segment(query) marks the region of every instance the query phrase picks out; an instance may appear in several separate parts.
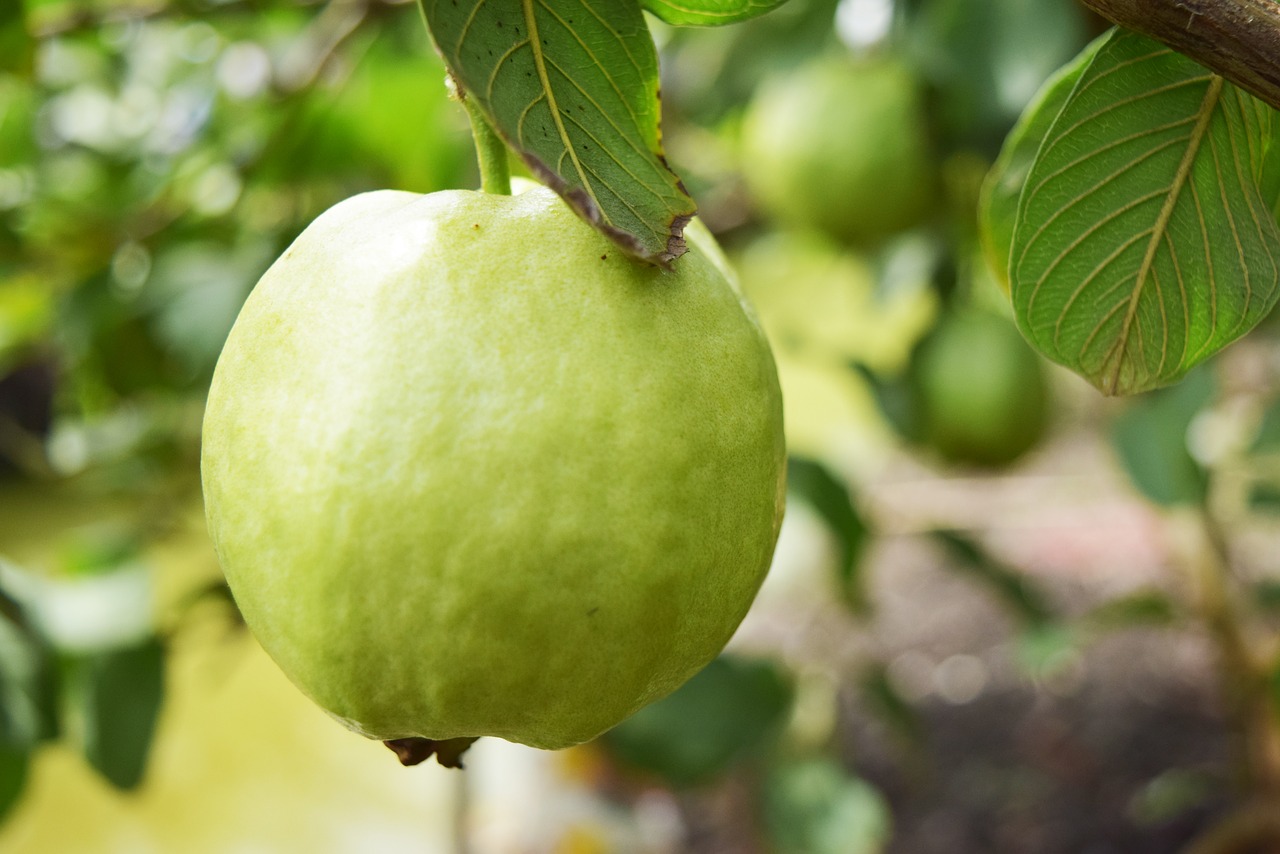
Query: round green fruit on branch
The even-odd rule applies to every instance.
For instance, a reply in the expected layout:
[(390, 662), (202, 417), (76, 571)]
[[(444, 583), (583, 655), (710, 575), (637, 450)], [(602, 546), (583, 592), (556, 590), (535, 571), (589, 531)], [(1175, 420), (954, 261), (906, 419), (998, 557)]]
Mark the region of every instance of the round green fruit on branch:
[(920, 223), (930, 211), (938, 196), (923, 100), (916, 82), (907, 69), (894, 61), (822, 59), (764, 85), (748, 110), (743, 127), (743, 171), (749, 190), (767, 215), (786, 225), (818, 229), (846, 242), (868, 243)]
[(1045, 432), (1049, 411), (1049, 392), (1043, 364), (1010, 322), (996, 315), (974, 310), (967, 310), (945, 317), (915, 353), (910, 376), (919, 405), (919, 415), (925, 441), (948, 460), (998, 467), (1012, 462), (1036, 444)]
[(261, 644), (301, 689), (352, 730), (386, 741), (494, 736), (542, 748), (561, 748), (593, 738), (642, 706), (671, 692), (717, 655), (744, 616), (769, 566), (783, 508), (785, 466), (780, 394), (771, 353), (709, 233), (697, 222), (687, 229), (690, 251), (668, 271), (631, 261), (541, 187), (513, 197), (452, 190), (424, 196), (386, 190), (350, 198), (319, 217), (266, 273), (244, 306), (217, 365), (204, 424), (202, 469), (209, 528), (234, 596)]

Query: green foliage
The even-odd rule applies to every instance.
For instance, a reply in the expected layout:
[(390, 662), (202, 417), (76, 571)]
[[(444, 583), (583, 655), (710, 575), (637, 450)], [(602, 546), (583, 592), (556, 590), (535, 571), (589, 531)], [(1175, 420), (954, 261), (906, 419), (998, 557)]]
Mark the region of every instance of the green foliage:
[(18, 0), (13, 0), (0, 9), (0, 73), (6, 72), (25, 73), (29, 72), (35, 55), (35, 41), (27, 31), (24, 24), (23, 4)]
[(602, 741), (619, 763), (654, 774), (673, 786), (686, 787), (708, 782), (748, 758), (761, 756), (780, 729), (791, 706), (792, 690), (787, 674), (771, 662), (721, 655), (669, 697), (643, 709), (604, 735)]
[(1211, 372), (1201, 369), (1177, 387), (1152, 393), (1137, 400), (1116, 420), (1113, 429), (1113, 441), (1121, 461), (1134, 484), (1147, 498), (1161, 505), (1199, 504), (1205, 499), (1207, 476), (1202, 466), (1191, 456), (1188, 446), (1188, 430), (1193, 419), (1212, 399), (1217, 389)]
[(4, 820), (18, 801), (26, 782), (30, 761), (30, 755), (28, 751), (15, 748), (6, 744), (0, 744), (0, 821)]
[(666, 163), (661, 143), (657, 54), (637, 0), (553, 0), (534, 5), (494, 0), (469, 5), (440, 0), (422, 0), (423, 11), (437, 46), (466, 97), (474, 99), (497, 130), (540, 180), (556, 189), (584, 217), (637, 257), (664, 263), (684, 252), (680, 233), (696, 207)]
[(948, 565), (968, 575), (984, 587), (1004, 606), (1028, 627), (1041, 627), (1053, 621), (1053, 612), (1045, 596), (1025, 574), (994, 558), (974, 540), (956, 532), (936, 531), (932, 535), (945, 549), (954, 560)]
[(963, 144), (991, 147), (998, 142), (1035, 91), (1036, 87), (1072, 56), (1086, 40), (1085, 27), (1078, 6), (1053, 0), (906, 0), (900, 24), (907, 53), (938, 92), (937, 114), (949, 137)]
[(887, 805), (875, 788), (858, 778), (847, 773), (832, 760), (817, 759), (778, 769), (768, 782), (766, 816), (777, 850), (783, 854), (874, 854), (883, 850), (889, 839), (892, 818)]
[(787, 480), (788, 492), (813, 507), (827, 524), (837, 540), (840, 558), (837, 566), (840, 589), (850, 607), (857, 611), (865, 611), (868, 606), (862, 572), (862, 554), (869, 538), (869, 531), (853, 503), (853, 499), (848, 487), (817, 461), (792, 456), (788, 461)]
[[(53, 2), (0, 3), (0, 486), (18, 490), (3, 497), (5, 513), (43, 487), (60, 488), (69, 509), (105, 492), (138, 519), (119, 530), (99, 526), (87, 535), (52, 525), (40, 573), (0, 564), (0, 811), (19, 799), (30, 757), (52, 739), (73, 741), (110, 784), (127, 789), (141, 784), (163, 694), (165, 647), (153, 629), (147, 566), (136, 563), (143, 549), (170, 530), (189, 499), (198, 452), (199, 416), (214, 362), (244, 297), (270, 261), (322, 207), (361, 190), (395, 184), (425, 191), (466, 183), (469, 155), (463, 122), (452, 121), (442, 65), (427, 49), (415, 10), (375, 2), (344, 21), (286, 1), (188, 5)], [(78, 617), (74, 632), (58, 616), (71, 600), (105, 609)]]
[(1167, 594), (1157, 590), (1140, 590), (1135, 592), (1109, 600), (1090, 610), (1081, 620), (1082, 625), (1087, 629), (1097, 632), (1141, 626), (1174, 626), (1185, 615), (1182, 608)]
[[(809, 300), (800, 278), (879, 278), (877, 301), (911, 288), (934, 291), (938, 327), (1001, 299), (991, 278), (1010, 288), (1020, 327), (1036, 347), (1110, 393), (1182, 382), (1117, 406), (1109, 439), (1139, 493), (1169, 513), (1170, 526), (1224, 507), (1241, 518), (1280, 506), (1280, 412), (1273, 375), (1256, 371), (1274, 347), (1275, 324), (1259, 325), (1245, 371), (1222, 379), (1222, 405), (1192, 429), (1220, 392), (1211, 371), (1193, 367), (1249, 331), (1275, 300), (1280, 154), (1275, 113), (1181, 57), (1131, 34), (1112, 32), (1088, 45), (1082, 7), (1071, 0), (898, 0), (893, 30), (879, 45), (842, 45), (835, 0), (559, 0), (530, 7), (541, 38), (529, 41), (524, 8), (510, 0), (485, 0), (457, 46), (464, 25), (447, 3), (426, 3), (463, 88), (544, 177), (652, 259), (670, 250), (670, 227), (695, 206), (663, 159), (667, 150), (711, 225), (740, 247), (789, 228), (813, 228), (818, 208), (850, 202), (833, 178), (853, 162), (919, 149), (928, 192), (871, 191), (856, 204), (859, 228), (838, 229), (840, 264), (787, 260), (768, 272), (792, 301), (779, 353), (798, 362), (823, 352), (829, 369), (810, 397), (829, 415), (846, 380), (850, 410), (876, 402), (911, 442), (909, 462), (878, 434), (807, 444), (790, 462), (790, 497), (811, 505), (836, 538), (841, 591), (858, 616), (833, 614), (876, 645), (867, 526), (856, 504), (882, 511), (875, 493), (858, 496), (818, 458), (862, 465), (862, 451), (891, 470), (986, 478), (987, 472), (943, 468), (907, 354), (910, 340), (871, 357), (866, 318), (884, 307)], [(200, 414), (214, 360), (251, 284), (315, 214), (344, 197), (383, 186), (420, 192), (475, 184), (463, 110), (445, 96), (443, 62), (429, 51), (417, 10), (400, 2), (0, 0), (0, 478), (21, 504), (32, 489), (57, 486), (68, 499), (106, 495), (129, 505), (140, 523), (86, 537), (60, 529), (48, 536), (44, 574), (0, 571), (0, 820), (20, 804), (33, 761), (52, 740), (73, 744), (113, 787), (141, 787), (165, 692), (166, 640), (151, 625), (150, 599), (77, 593), (116, 604), (130, 635), (75, 640), (58, 634), (47, 595), (67, 584), (111, 584), (169, 531), (195, 488)], [(647, 772), (643, 785), (715, 788), (734, 772), (761, 786), (761, 847), (784, 852), (880, 852), (892, 830), (884, 797), (832, 757), (795, 762), (791, 667), (725, 656), (665, 701), (643, 710), (601, 739), (619, 765)], [(1049, 678), (1104, 633), (1146, 627), (1163, 636), (1198, 629), (1196, 603), (1177, 589), (1143, 589), (1099, 603), (1068, 621), (1025, 569), (991, 555), (980, 532), (938, 533), (944, 567), (988, 594), (1013, 617), (1012, 649), (1024, 677)], [(797, 215), (753, 207), (744, 189), (779, 176), (781, 143), (740, 164), (744, 112), (766, 81), (789, 78), (816, 59), (843, 72), (780, 96), (746, 124), (794, 134), (820, 154), (809, 189), (784, 193)], [(817, 119), (789, 118), (831, 86), (855, 84), (857, 66), (891, 66), (920, 109), (904, 132), (889, 113), (828, 133)], [(927, 751), (935, 721), (883, 664), (844, 673), (840, 685), (914, 750)], [(1151, 778), (1128, 803), (1131, 822), (1156, 827), (1220, 799), (1227, 786), (1216, 770), (1172, 770)], [(1254, 564), (1232, 594), (1251, 638), (1275, 635), (1280, 583)], [(1189, 436), (1261, 409), (1262, 425), (1221, 458), (1189, 452)], [(963, 366), (998, 337), (993, 331), (945, 361), (956, 375), (944, 386), (964, 401), (990, 372)], [(1101, 429), (1088, 399), (1069, 398), (1067, 440)], [(1253, 685), (1280, 709), (1280, 666), (1266, 647)], [(977, 206), (988, 271), (979, 263), (970, 183), (1000, 149)], [(234, 605), (220, 581), (190, 593), (174, 626), (182, 633), (192, 600)], [(926, 245), (930, 261), (905, 272), (895, 246)], [(817, 111), (837, 126), (857, 111), (834, 98)], [(934, 319), (926, 312), (905, 336), (914, 341)], [(795, 701), (796, 718), (829, 713)], [(891, 219), (888, 208), (906, 201), (913, 214)]]
[(1006, 293), (1010, 289), (1009, 270), (1020, 196), (1039, 149), (1101, 41), (1097, 40), (1081, 53), (1077, 58), (1060, 69), (1046, 81), (1005, 139), (1004, 144), (983, 186), (979, 207), (983, 244), (992, 268), (997, 274)]
[[(1059, 108), (1038, 149), (1020, 196), (1010, 267), (1013, 300), (1020, 328), (1044, 355), (1077, 371), (1106, 394), (1130, 394), (1169, 384), (1256, 325), (1272, 308), (1280, 291), (1280, 230), (1262, 188), (1273, 131), (1273, 110), (1174, 51), (1133, 33), (1116, 30), (1091, 52), (1064, 104), (1049, 96), (1038, 108)], [(1026, 128), (1041, 129), (1045, 122), (1028, 119)]]
[(787, 0), (691, 0), (684, 0), (678, 3), (667, 0), (643, 0), (642, 4), (645, 9), (669, 24), (691, 26), (716, 26), (738, 22), (762, 15), (781, 5)]
[(81, 722), (84, 754), (89, 763), (118, 789), (135, 788), (142, 780), (163, 695), (164, 647), (153, 637), (136, 646), (108, 650), (78, 659), (71, 664), (67, 690), (72, 700), (72, 712)]

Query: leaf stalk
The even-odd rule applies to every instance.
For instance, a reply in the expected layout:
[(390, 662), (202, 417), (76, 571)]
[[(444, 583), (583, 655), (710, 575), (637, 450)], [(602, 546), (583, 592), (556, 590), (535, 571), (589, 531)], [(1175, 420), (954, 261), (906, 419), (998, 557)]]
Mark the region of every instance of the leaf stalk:
[(506, 144), (498, 135), (476, 103), (459, 89), (460, 99), (468, 114), (476, 149), (482, 191), (489, 194), (511, 195), (511, 187), (508, 151)]

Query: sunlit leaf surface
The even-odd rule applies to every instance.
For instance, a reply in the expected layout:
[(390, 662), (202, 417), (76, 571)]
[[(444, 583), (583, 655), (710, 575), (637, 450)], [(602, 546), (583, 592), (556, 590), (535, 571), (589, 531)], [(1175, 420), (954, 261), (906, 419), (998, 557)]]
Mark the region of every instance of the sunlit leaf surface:
[(1012, 296), (1019, 326), (1041, 353), (1081, 374), (1106, 394), (1128, 394), (1168, 384), (1251, 329), (1275, 305), (1280, 277), (1280, 233), (1269, 201), (1263, 197), (1275, 118), (1272, 109), (1170, 49), (1133, 33), (1115, 30), (1084, 69), (1040, 147), (1021, 195), (1011, 259)]
[(637, 0), (486, 0), (466, 4), (457, 0), (423, 0), (423, 9), (435, 42), (456, 80), (539, 178), (562, 194), (579, 213), (634, 255), (651, 261), (666, 262), (683, 253), (682, 228), (695, 211), (694, 203), (665, 162), (661, 145), (658, 67), (655, 50)]
[(786, 0), (643, 0), (644, 8), (665, 22), (676, 25), (701, 26), (716, 26), (744, 20), (761, 15), (782, 4)]

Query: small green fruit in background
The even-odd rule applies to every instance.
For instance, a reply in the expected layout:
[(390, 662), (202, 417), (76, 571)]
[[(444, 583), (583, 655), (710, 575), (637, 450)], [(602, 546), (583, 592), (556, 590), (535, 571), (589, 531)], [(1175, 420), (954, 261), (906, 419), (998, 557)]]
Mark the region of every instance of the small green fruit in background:
[(905, 67), (893, 61), (822, 59), (764, 85), (750, 106), (743, 126), (743, 173), (752, 194), (766, 213), (785, 225), (820, 229), (839, 239), (855, 243), (870, 242), (919, 223), (929, 213), (938, 195), (922, 100), (915, 80)]
[(209, 526), (232, 591), (256, 637), (297, 685), (348, 727), (376, 739), (498, 737), (546, 749), (587, 741), (678, 686), (716, 656), (747, 611), (769, 565), (783, 509), (784, 455), (780, 394), (771, 353), (709, 234), (696, 222), (686, 232), (691, 250), (667, 271), (630, 261), (546, 189), (512, 197), (451, 190), (424, 196), (386, 190), (350, 198), (316, 220), (268, 271), (249, 298), (225, 346), (213, 380), (204, 427), (202, 469)]
[(925, 441), (949, 460), (989, 466), (1007, 465), (1035, 445), (1046, 430), (1049, 408), (1048, 386), (1043, 364), (1010, 322), (998, 316), (974, 310), (965, 310), (945, 317), (919, 348), (912, 363), (912, 379), (919, 402), (919, 416)]

